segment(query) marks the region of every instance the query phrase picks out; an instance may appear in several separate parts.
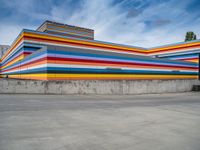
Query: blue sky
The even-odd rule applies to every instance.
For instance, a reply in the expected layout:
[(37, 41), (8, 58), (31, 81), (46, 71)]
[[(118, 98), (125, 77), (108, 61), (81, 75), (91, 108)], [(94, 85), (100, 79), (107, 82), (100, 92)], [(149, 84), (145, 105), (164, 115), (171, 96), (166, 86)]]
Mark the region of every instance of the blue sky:
[(91, 28), (95, 30), (95, 39), (99, 40), (145, 47), (149, 47), (184, 41), (184, 36), (187, 31), (193, 31), (197, 34), (197, 38), (200, 38), (200, 0), (0, 0), (0, 44), (11, 44), (16, 37), (23, 28), (31, 29), (35, 29), (45, 20), (50, 20)]

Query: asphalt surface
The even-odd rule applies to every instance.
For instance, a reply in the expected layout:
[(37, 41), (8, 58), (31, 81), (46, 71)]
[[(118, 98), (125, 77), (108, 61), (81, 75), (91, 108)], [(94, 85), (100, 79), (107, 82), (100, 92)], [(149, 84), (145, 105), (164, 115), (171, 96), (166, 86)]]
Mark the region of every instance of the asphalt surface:
[(200, 150), (200, 93), (181, 93), (179, 94), (134, 95), (118, 96), (120, 95), (100, 96), (45, 95), (14, 95), (10, 94), (4, 95), (0, 95), (0, 150)]

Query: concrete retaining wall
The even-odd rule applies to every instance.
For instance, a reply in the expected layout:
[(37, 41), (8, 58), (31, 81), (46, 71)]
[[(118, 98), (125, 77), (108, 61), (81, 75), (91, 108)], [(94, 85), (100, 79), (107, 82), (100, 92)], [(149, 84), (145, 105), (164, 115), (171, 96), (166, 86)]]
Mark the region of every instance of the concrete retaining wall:
[(192, 87), (192, 85), (196, 84), (200, 84), (199, 80), (111, 80), (107, 81), (95, 80), (89, 81), (91, 80), (82, 80), (60, 81), (42, 81), (26, 80), (4, 79), (0, 79), (0, 93), (23, 93), (30, 94), (28, 93), (34, 94), (32, 93), (39, 94), (132, 94), (155, 93), (161, 93), (182, 92), (186, 92), (191, 91)]

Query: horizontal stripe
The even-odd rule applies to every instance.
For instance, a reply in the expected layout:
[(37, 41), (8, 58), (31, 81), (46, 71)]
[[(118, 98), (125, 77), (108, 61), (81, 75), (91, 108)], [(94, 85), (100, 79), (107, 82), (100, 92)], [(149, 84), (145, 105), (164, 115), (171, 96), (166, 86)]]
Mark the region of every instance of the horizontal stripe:
[(22, 75), (11, 75), (11, 77), (16, 78), (32, 79), (43, 80), (79, 80), (114, 80), (118, 79), (129, 80), (138, 80), (143, 79), (141, 80), (148, 79), (197, 79), (197, 76), (195, 75), (191, 76), (185, 75), (186, 76), (174, 75), (140, 75), (142, 74), (134, 75), (121, 75), (105, 74), (107, 75), (101, 74), (26, 74)]
[[(153, 64), (144, 63), (128, 62), (116, 62), (112, 61), (96, 60), (89, 60), (81, 59), (75, 58), (77, 59), (73, 58), (63, 58), (51, 57), (47, 57), (48, 60), (52, 60), (57, 61), (55, 60), (66, 61), (74, 61), (85, 62), (89, 62), (102, 63), (100, 62), (104, 63), (119, 64), (136, 65), (139, 65), (152, 66), (168, 67), (169, 67), (169, 65), (161, 65), (155, 64), (157, 65)], [(173, 65), (175, 66), (170, 66), (170, 67), (174, 68), (172, 67), (181, 68), (187, 68), (195, 69), (199, 68), (197, 66), (195, 67), (181, 66), (177, 66)]]
[(151, 67), (144, 65), (130, 64), (132, 65), (128, 64), (130, 65), (125, 64), (121, 64), (105, 63), (96, 63), (88, 61), (88, 62), (71, 61), (68, 61), (64, 60), (66, 61), (52, 60), (47, 60), (47, 63), (50, 64), (50, 63), (52, 64), (59, 65), (63, 65), (67, 64), (68, 65), (72, 64), (75, 65), (73, 64), (80, 65), (96, 66), (100, 66), (115, 67), (121, 67), (136, 68), (141, 68), (156, 69), (161, 69), (166, 70), (164, 69), (168, 70), (166, 69), (181, 70), (179, 69), (184, 70), (196, 70), (199, 68), (193, 68), (195, 69), (189, 68), (180, 68), (165, 66), (167, 67), (163, 66), (159, 67), (160, 66), (153, 66)]

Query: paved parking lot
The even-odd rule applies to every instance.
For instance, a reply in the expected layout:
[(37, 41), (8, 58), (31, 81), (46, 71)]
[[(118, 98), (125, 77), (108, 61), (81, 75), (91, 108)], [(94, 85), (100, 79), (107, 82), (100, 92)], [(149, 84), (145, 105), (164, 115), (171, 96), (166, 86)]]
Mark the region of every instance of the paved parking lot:
[(104, 96), (80, 96), (58, 95), (14, 95), (10, 94), (4, 95), (0, 95), (0, 150), (200, 150), (200, 93), (181, 93), (183, 94), (140, 95), (136, 96), (134, 95), (120, 96), (116, 95)]

